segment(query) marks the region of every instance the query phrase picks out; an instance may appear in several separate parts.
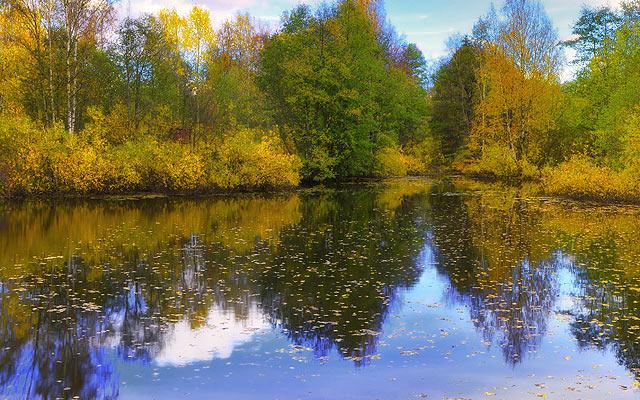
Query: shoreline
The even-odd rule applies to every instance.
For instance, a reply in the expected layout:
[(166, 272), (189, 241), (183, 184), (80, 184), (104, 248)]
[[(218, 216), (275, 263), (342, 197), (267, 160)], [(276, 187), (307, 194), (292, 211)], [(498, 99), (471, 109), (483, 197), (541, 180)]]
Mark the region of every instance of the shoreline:
[(86, 194), (72, 193), (25, 194), (9, 196), (0, 196), (0, 204), (34, 200), (49, 201), (81, 200), (79, 201), (92, 200), (137, 201), (158, 199), (189, 198), (197, 199), (204, 198), (229, 197), (251, 195), (261, 195), (272, 196), (318, 190), (339, 188), (354, 185), (378, 184), (387, 181), (410, 181), (460, 179), (465, 179), (479, 184), (500, 185), (516, 188), (526, 184), (532, 184), (540, 187), (540, 195), (546, 198), (574, 202), (590, 206), (602, 207), (611, 206), (640, 206), (640, 198), (620, 199), (609, 199), (591, 196), (569, 195), (554, 194), (544, 191), (542, 179), (504, 179), (488, 176), (479, 176), (475, 174), (467, 174), (457, 171), (448, 171), (444, 173), (435, 173), (417, 176), (362, 177), (319, 183), (304, 182), (295, 187), (279, 188), (265, 188), (218, 190), (168, 191), (90, 193)]

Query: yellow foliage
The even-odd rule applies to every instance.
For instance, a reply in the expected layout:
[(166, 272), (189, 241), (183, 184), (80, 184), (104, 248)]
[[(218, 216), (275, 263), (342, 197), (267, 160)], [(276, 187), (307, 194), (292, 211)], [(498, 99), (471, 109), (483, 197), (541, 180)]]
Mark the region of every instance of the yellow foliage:
[(124, 136), (117, 140), (105, 141), (105, 136), (110, 136), (108, 119), (99, 113), (94, 113), (94, 121), (89, 129), (81, 134), (68, 133), (59, 128), (47, 129), (36, 128), (26, 120), (15, 118), (0, 118), (0, 194), (8, 195), (21, 194), (52, 194), (124, 193), (142, 191), (200, 191), (244, 189), (282, 188), (298, 186), (300, 179), (301, 162), (297, 156), (288, 154), (277, 136), (271, 132), (265, 133), (243, 130), (230, 134), (223, 140), (208, 147), (195, 147), (174, 142), (160, 141), (152, 136), (146, 135), (131, 139)]
[(259, 133), (244, 129), (227, 136), (222, 142), (217, 152), (217, 156), (212, 162), (209, 178), (211, 185), (225, 189), (240, 188), (272, 188), (293, 187), (298, 185), (301, 179), (300, 175), (301, 161), (297, 156), (286, 153), (279, 138), (272, 132), (266, 132), (261, 138), (255, 139)]
[(625, 123), (624, 134), (624, 160), (625, 166), (638, 173), (640, 173), (640, 105), (627, 114), (628, 115), (624, 119)]
[(376, 162), (376, 166), (374, 170), (375, 175), (381, 177), (397, 177), (406, 176), (408, 172), (404, 156), (400, 150), (392, 147), (384, 148), (378, 151), (375, 158)]
[(630, 168), (619, 172), (606, 167), (597, 166), (588, 158), (581, 156), (577, 156), (557, 167), (545, 171), (543, 178), (543, 184), (544, 190), (547, 194), (572, 198), (605, 201), (637, 201), (640, 197), (640, 181)]
[(437, 147), (435, 143), (432, 139), (428, 139), (423, 142), (410, 145), (403, 149), (392, 147), (381, 148), (376, 154), (375, 159), (376, 165), (374, 169), (374, 175), (380, 177), (401, 177), (409, 175), (423, 175), (427, 173), (430, 166), (434, 163), (435, 155), (437, 152)]
[(505, 146), (513, 155), (516, 160), (526, 158), (537, 160), (542, 157), (542, 146), (545, 142), (546, 136), (553, 128), (554, 120), (553, 111), (561, 96), (560, 86), (554, 78), (535, 71), (527, 72), (517, 66), (512, 58), (506, 55), (499, 46), (489, 46), (483, 51), (481, 67), (479, 71), (479, 90), (481, 97), (475, 109), (470, 146), (474, 149), (482, 149), (487, 143)]
[(130, 125), (125, 106), (119, 102), (113, 108), (109, 114), (105, 115), (100, 107), (92, 106), (88, 108), (87, 113), (91, 121), (86, 127), (83, 132), (83, 137), (87, 137), (96, 140), (105, 140), (110, 143), (115, 144), (120, 144), (131, 138), (134, 131)]
[(162, 187), (174, 191), (191, 191), (199, 188), (203, 188), (205, 180), (204, 162), (201, 156), (190, 151), (189, 147), (173, 143), (169, 144), (164, 144), (156, 156), (158, 175), (162, 183)]
[(495, 144), (487, 145), (483, 148), (482, 155), (479, 161), (461, 166), (463, 172), (470, 174), (498, 178), (515, 178), (532, 179), (539, 176), (539, 172), (537, 167), (524, 158), (519, 161), (515, 158), (514, 153), (506, 146)]

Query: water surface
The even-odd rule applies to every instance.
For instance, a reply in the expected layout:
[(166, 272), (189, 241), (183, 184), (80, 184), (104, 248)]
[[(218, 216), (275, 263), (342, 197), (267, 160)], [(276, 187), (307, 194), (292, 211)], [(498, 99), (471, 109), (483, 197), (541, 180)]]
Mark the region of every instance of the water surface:
[(275, 195), (249, 195), (192, 199), (177, 198), (44, 201), (4, 204), (0, 209), (0, 398), (164, 399), (185, 398), (262, 399), (613, 399), (638, 398), (640, 371), (640, 208), (592, 206), (540, 198), (527, 188), (513, 188), (460, 181), (406, 180)]

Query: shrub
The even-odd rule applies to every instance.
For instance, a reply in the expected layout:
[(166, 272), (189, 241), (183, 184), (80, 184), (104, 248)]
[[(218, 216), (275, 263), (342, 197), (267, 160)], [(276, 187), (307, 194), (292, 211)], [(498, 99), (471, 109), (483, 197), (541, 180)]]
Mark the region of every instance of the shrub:
[(156, 155), (156, 168), (155, 173), (161, 183), (161, 188), (173, 191), (191, 191), (205, 188), (205, 166), (201, 155), (194, 153), (189, 146), (173, 143), (165, 143), (158, 148)]
[(472, 162), (461, 160), (456, 161), (456, 166), (461, 172), (469, 174), (504, 179), (534, 179), (539, 178), (540, 174), (539, 169), (525, 158), (518, 161), (508, 147), (496, 144), (491, 144), (484, 147), (482, 151), (482, 155), (480, 159)]
[(405, 158), (405, 157), (399, 149), (391, 147), (387, 147), (380, 150), (376, 153), (375, 160), (374, 175), (380, 177), (395, 177), (406, 176), (408, 172), (407, 164)]
[(379, 150), (376, 154), (373, 175), (379, 177), (400, 177), (410, 175), (422, 175), (428, 172), (430, 166), (433, 165), (437, 151), (435, 144), (432, 139), (427, 139), (421, 143), (411, 144), (402, 149), (395, 147), (386, 147)]
[(97, 193), (105, 191), (107, 182), (110, 175), (111, 169), (104, 155), (104, 146), (93, 145), (78, 139), (76, 135), (68, 135), (61, 145), (48, 155), (54, 182), (56, 186), (55, 190), (59, 192), (84, 194), (89, 193)]
[(266, 133), (243, 130), (228, 135), (224, 140), (194, 147), (178, 143), (158, 140), (150, 135), (139, 135), (124, 137), (117, 140), (105, 140), (110, 137), (103, 119), (97, 115), (93, 126), (78, 134), (67, 133), (60, 128), (41, 129), (26, 120), (0, 118), (0, 195), (33, 194), (54, 194), (122, 193), (140, 191), (192, 191), (277, 188), (292, 187), (299, 184), (301, 164), (297, 156), (288, 154), (277, 136), (271, 132)]
[(419, 143), (411, 144), (406, 147), (404, 152), (405, 156), (405, 163), (407, 167), (407, 171), (409, 175), (422, 175), (428, 172), (429, 168), (437, 163), (441, 162), (442, 155), (439, 152), (439, 146), (431, 136)]
[(518, 177), (520, 174), (518, 163), (508, 147), (497, 145), (488, 145), (483, 150), (481, 159), (477, 166), (479, 174), (486, 175), (491, 175), (502, 178)]
[(589, 158), (582, 156), (577, 156), (554, 168), (547, 169), (544, 173), (542, 182), (545, 193), (553, 195), (579, 199), (586, 199), (602, 201), (637, 201), (640, 197), (640, 184), (631, 169), (617, 171), (607, 167), (595, 165)]
[(209, 174), (209, 182), (212, 186), (224, 189), (245, 188), (282, 188), (298, 186), (300, 180), (300, 170), (302, 166), (299, 158), (294, 155), (287, 154), (279, 138), (272, 132), (267, 132), (260, 137), (260, 133), (246, 129), (242, 129), (228, 136), (219, 145), (215, 155), (211, 162)]

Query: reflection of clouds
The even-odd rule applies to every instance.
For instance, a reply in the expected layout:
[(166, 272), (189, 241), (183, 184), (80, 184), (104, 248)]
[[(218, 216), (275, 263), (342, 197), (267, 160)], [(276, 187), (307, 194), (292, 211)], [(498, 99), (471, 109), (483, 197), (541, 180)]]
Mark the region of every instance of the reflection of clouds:
[(188, 320), (184, 319), (175, 324), (166, 338), (162, 349), (155, 359), (155, 363), (161, 366), (184, 366), (194, 362), (209, 361), (215, 359), (227, 359), (232, 355), (234, 348), (250, 341), (256, 333), (267, 330), (270, 326), (257, 306), (253, 303), (248, 309), (246, 317), (238, 318), (233, 311), (225, 311), (219, 306), (213, 306), (203, 326), (193, 329)]

